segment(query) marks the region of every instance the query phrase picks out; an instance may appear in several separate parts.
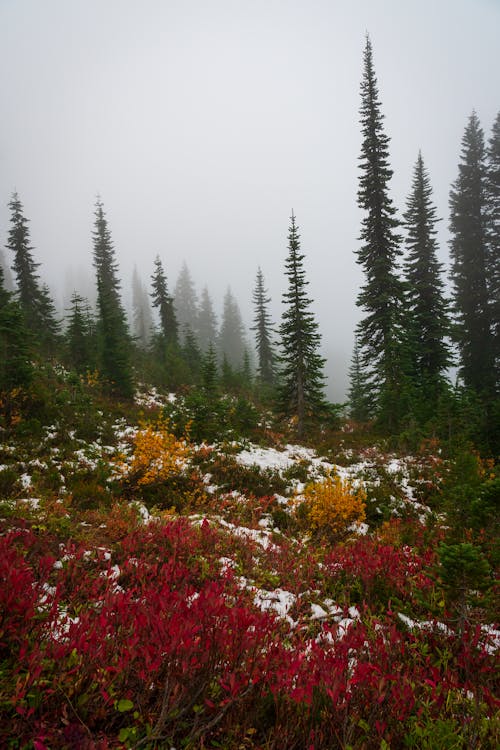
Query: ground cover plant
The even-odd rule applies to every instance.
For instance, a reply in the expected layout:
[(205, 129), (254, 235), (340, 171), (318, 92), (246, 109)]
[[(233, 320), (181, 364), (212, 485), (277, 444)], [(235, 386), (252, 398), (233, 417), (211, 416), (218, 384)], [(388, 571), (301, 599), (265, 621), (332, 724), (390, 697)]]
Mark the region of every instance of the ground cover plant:
[[(426, 445), (411, 455), (389, 453), (383, 443), (348, 443), (348, 434), (339, 430), (327, 456), (308, 446), (274, 440), (207, 443), (176, 433), (164, 416), (168, 395), (140, 393), (128, 413), (87, 386), (69, 391), (65, 373), (53, 376), (67, 399), (63, 408), (42, 418), (34, 434), (21, 421), (3, 430), (0, 462), (0, 746), (19, 749), (89, 748), (312, 748), (497, 748), (500, 738), (498, 687), (498, 541), (493, 522), (499, 499), (497, 466), (476, 455), (443, 456), (438, 445)], [(77, 406), (86, 399), (95, 417), (90, 431), (88, 410)]]

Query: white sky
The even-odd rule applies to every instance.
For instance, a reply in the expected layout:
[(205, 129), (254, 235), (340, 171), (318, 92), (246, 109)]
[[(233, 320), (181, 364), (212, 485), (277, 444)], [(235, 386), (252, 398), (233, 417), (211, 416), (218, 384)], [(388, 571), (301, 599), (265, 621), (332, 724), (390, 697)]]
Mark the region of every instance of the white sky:
[(355, 303), (362, 274), (354, 259), (361, 215), (356, 203), (360, 138), (358, 109), (365, 31), (370, 32), (394, 175), (393, 196), (400, 213), (404, 208), (418, 151), (421, 147), (441, 217), (441, 258), (447, 263), (448, 193), (456, 174), (462, 135), (471, 110), (475, 107), (487, 137), (500, 104), (500, 0), (106, 0), (0, 0), (0, 243), (4, 245), (9, 223), (8, 200), (17, 188), (31, 224), (31, 237), (41, 276), (60, 298), (67, 279), (86, 294), (88, 278), (92, 279), (91, 236), (95, 195), (102, 195), (116, 249), (124, 291), (128, 295), (134, 262), (148, 283), (156, 253), (161, 254), (172, 291), (182, 263), (185, 259), (199, 291), (206, 283), (219, 312), (226, 287), (230, 284), (248, 324), (252, 316), (251, 297), (259, 264), (273, 300), (273, 317), (279, 323), (288, 220), (293, 207), (300, 227), (310, 294), (321, 330), (330, 379), (329, 396), (337, 401), (344, 398), (355, 325), (361, 314)]

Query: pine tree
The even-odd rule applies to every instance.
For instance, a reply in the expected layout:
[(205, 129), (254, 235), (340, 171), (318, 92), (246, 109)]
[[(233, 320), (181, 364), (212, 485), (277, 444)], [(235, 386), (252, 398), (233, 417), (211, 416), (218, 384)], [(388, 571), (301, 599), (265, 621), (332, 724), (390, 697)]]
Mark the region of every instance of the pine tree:
[(406, 239), (407, 255), (404, 266), (407, 285), (406, 298), (406, 308), (408, 315), (408, 328), (407, 333), (411, 363), (410, 376), (421, 406), (428, 418), (435, 413), (439, 397), (446, 383), (445, 371), (450, 364), (450, 350), (445, 340), (450, 334), (450, 324), (442, 277), (442, 265), (437, 258), (436, 221), (436, 209), (432, 201), (432, 187), (420, 152), (415, 166), (412, 187), (404, 216), (407, 232)]
[(178, 325), (175, 311), (173, 298), (169, 295), (167, 280), (160, 257), (158, 255), (155, 260), (155, 269), (152, 278), (152, 292), (151, 294), (153, 306), (158, 309), (160, 320), (160, 328), (162, 337), (166, 347), (178, 346)]
[(263, 384), (270, 385), (274, 384), (275, 374), (275, 355), (272, 342), (271, 333), (272, 329), (271, 322), (271, 318), (267, 307), (271, 300), (265, 288), (263, 274), (259, 266), (257, 273), (256, 284), (253, 294), (253, 300), (255, 308), (254, 326), (250, 329), (255, 332), (258, 363), (257, 367), (258, 377)]
[(203, 352), (207, 352), (211, 345), (215, 348), (217, 339), (217, 318), (215, 314), (212, 301), (206, 285), (202, 291), (198, 313), (197, 328), (198, 338), (200, 347)]
[(488, 255), (485, 182), (486, 178), (484, 135), (475, 111), (473, 112), (466, 127), (462, 142), (461, 162), (458, 169), (458, 176), (452, 186), (450, 197), (451, 218), (450, 223), (451, 239), (450, 243), (452, 262), (451, 274), (454, 290), (454, 303), (456, 314), (455, 335), (460, 354), (460, 373), (465, 386), (488, 399), (495, 390), (493, 343), (491, 327), (492, 321), (487, 278)]
[(120, 296), (120, 284), (117, 274), (117, 267), (114, 250), (102, 202), (98, 199), (96, 203), (95, 222), (93, 237), (93, 261), (96, 272), (98, 320), (97, 325), (100, 342), (100, 369), (102, 378), (111, 386), (112, 391), (126, 398), (133, 397), (133, 385), (130, 360), (130, 340), (125, 315)]
[(218, 349), (220, 358), (227, 357), (228, 362), (234, 370), (238, 370), (242, 366), (245, 348), (244, 328), (241, 313), (237, 302), (232, 293), (230, 288), (228, 288), (224, 297), (223, 311), (220, 329), (218, 339)]
[(198, 338), (197, 326), (198, 318), (198, 303), (194, 283), (186, 263), (184, 262), (181, 268), (174, 290), (174, 306), (178, 327), (180, 343), (184, 343), (187, 336), (188, 329)]
[(140, 278), (136, 266), (134, 266), (132, 278), (132, 312), (133, 334), (134, 338), (138, 345), (142, 350), (146, 350), (151, 342), (153, 326), (151, 310), (148, 295)]
[(359, 183), (358, 204), (365, 211), (360, 238), (363, 244), (357, 252), (357, 260), (364, 270), (366, 281), (359, 294), (357, 304), (367, 313), (357, 327), (362, 365), (367, 374), (367, 386), (380, 422), (390, 428), (396, 426), (403, 410), (401, 402), (403, 372), (402, 357), (402, 335), (403, 285), (397, 275), (397, 257), (401, 255), (400, 244), (401, 239), (397, 232), (399, 223), (395, 216), (396, 211), (389, 195), (389, 184), (393, 173), (389, 165), (389, 139), (384, 130), (370, 39), (367, 36), (364, 54), (364, 74), (361, 86), (361, 125), (363, 138), (360, 161), (361, 174)]
[(495, 365), (496, 393), (500, 393), (500, 111), (493, 125), (491, 137), (489, 141), (487, 153), (486, 191), (487, 201), (487, 245), (486, 272), (491, 319)]
[(323, 393), (324, 383), (323, 369), (325, 361), (318, 353), (321, 339), (313, 313), (309, 310), (312, 300), (307, 298), (306, 289), (307, 283), (303, 264), (304, 256), (300, 250), (300, 237), (295, 222), (295, 217), (292, 211), (288, 240), (288, 254), (285, 264), (285, 274), (288, 279), (288, 291), (283, 294), (283, 302), (286, 306), (279, 329), (282, 354), (279, 359), (282, 365), (280, 393), (280, 407), (285, 414), (292, 416), (297, 419), (297, 433), (300, 438), (304, 435), (307, 419), (317, 415), (325, 409), (325, 402)]

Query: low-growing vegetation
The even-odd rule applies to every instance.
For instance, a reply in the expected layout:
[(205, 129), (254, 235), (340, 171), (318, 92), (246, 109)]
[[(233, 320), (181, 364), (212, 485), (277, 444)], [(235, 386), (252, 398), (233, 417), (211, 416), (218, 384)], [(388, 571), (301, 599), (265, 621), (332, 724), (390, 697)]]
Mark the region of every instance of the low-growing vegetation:
[(348, 434), (340, 430), (330, 445), (339, 445), (337, 464), (333, 447), (325, 459), (313, 447), (251, 439), (198, 443), (188, 428), (182, 436), (159, 405), (134, 407), (128, 420), (119, 406), (78, 384), (70, 398), (79, 402), (87, 393), (96, 422), (88, 432), (88, 412), (75, 409), (71, 399), (33, 435), (26, 430), (22, 419), (4, 429), (0, 473), (0, 745), (13, 750), (209, 748), (284, 749), (497, 748), (500, 738), (498, 690), (498, 529), (499, 477), (495, 463), (470, 453), (442, 456), (438, 444), (410, 455), (386, 453), (382, 443), (348, 443)]

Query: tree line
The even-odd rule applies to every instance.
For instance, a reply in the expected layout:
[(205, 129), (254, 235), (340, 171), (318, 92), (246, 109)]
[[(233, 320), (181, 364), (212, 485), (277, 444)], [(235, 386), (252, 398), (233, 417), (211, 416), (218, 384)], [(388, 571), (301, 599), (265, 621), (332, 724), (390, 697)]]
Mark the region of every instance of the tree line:
[[(457, 412), (472, 414), (491, 445), (498, 440), (499, 402), (500, 112), (496, 119), (488, 144), (475, 111), (471, 114), (464, 132), (458, 174), (450, 190), (451, 299), (447, 299), (443, 265), (438, 261), (437, 218), (430, 178), (421, 153), (417, 156), (411, 187), (401, 219), (390, 196), (392, 172), (370, 40), (367, 36), (361, 89), (360, 127), (362, 137), (358, 201), (363, 213), (357, 258), (365, 277), (356, 302), (364, 313), (355, 332), (355, 343), (350, 371), (349, 414), (356, 422), (368, 422), (391, 434), (410, 428), (431, 432), (455, 419)], [(287, 281), (281, 323), (274, 326), (269, 311), (270, 299), (261, 268), (257, 270), (254, 292), (253, 346), (249, 346), (238, 305), (228, 287), (219, 327), (207, 286), (198, 300), (187, 265), (183, 266), (172, 294), (161, 257), (156, 257), (148, 291), (135, 269), (132, 282), (132, 333), (128, 326), (112, 237), (101, 199), (96, 202), (93, 235), (93, 260), (96, 284), (96, 306), (74, 291), (63, 328), (47, 286), (40, 281), (30, 242), (28, 223), (17, 193), (9, 203), (12, 218), (7, 242), (16, 289), (9, 291), (0, 265), (0, 390), (6, 392), (29, 385), (35, 357), (60, 357), (81, 376), (93, 371), (114, 396), (131, 398), (137, 377), (173, 388), (219, 383), (221, 387), (254, 393), (271, 401), (280, 413), (295, 418), (299, 435), (303, 435), (308, 423), (332, 411), (324, 396), (324, 360), (320, 355), (320, 330), (312, 312), (296, 217), (291, 215), (284, 272)], [(457, 383), (450, 382), (450, 367), (457, 367)], [(154, 325), (152, 307), (159, 321)]]

